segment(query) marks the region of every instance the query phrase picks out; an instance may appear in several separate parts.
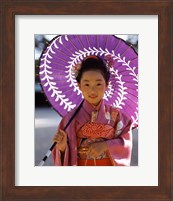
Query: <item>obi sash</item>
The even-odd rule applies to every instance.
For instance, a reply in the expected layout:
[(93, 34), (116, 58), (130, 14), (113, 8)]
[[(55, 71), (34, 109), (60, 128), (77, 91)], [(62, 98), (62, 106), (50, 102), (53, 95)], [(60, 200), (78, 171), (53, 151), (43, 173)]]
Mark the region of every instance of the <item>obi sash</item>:
[[(87, 148), (91, 143), (95, 142), (99, 142), (104, 141), (108, 139), (113, 139), (115, 136), (115, 130), (111, 125), (95, 123), (96, 122), (91, 122), (93, 123), (87, 123), (79, 130), (77, 134), (78, 150), (82, 150), (86, 150), (87, 152)], [(88, 158), (86, 153), (84, 151), (81, 153), (82, 152), (78, 152), (78, 165), (81, 166), (92, 166), (96, 165), (99, 166), (112, 165), (112, 164), (107, 153), (104, 153), (98, 157), (94, 160), (90, 158)]]

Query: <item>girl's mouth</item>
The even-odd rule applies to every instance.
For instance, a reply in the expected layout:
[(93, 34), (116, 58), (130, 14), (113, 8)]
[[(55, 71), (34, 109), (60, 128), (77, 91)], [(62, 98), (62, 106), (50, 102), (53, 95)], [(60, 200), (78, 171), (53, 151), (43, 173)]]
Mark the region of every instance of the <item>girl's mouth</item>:
[(97, 96), (88, 96), (92, 99), (93, 99), (97, 98)]

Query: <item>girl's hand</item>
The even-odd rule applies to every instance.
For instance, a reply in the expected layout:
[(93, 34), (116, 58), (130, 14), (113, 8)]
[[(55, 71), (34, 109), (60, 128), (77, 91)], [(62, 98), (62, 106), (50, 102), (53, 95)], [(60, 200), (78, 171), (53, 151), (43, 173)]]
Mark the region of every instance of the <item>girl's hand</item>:
[(94, 143), (93, 143), (89, 145), (89, 149), (87, 153), (88, 157), (90, 158), (94, 158), (98, 157), (102, 154), (108, 150), (108, 148), (106, 142), (96, 142)]
[(64, 152), (66, 148), (67, 144), (67, 135), (64, 131), (60, 129), (61, 130), (57, 130), (59, 131), (55, 134), (53, 141), (56, 142), (57, 142), (56, 147), (57, 147), (59, 151)]

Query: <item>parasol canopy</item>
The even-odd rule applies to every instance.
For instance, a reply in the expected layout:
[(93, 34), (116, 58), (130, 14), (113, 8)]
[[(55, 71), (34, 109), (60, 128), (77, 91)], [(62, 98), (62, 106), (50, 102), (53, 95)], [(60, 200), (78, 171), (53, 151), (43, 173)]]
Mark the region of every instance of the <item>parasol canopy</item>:
[(61, 116), (65, 116), (67, 112), (80, 105), (83, 99), (81, 91), (79, 90), (74, 71), (75, 66), (83, 60), (86, 56), (95, 55), (100, 57), (103, 59), (107, 56), (113, 58), (113, 64), (110, 70), (111, 75), (108, 87), (103, 97), (106, 104), (109, 104), (119, 109), (132, 119), (134, 127), (138, 126), (138, 55), (132, 47), (123, 40), (113, 35), (62, 35), (54, 38), (44, 50), (40, 58), (39, 75), (42, 88), (48, 100), (53, 107)]

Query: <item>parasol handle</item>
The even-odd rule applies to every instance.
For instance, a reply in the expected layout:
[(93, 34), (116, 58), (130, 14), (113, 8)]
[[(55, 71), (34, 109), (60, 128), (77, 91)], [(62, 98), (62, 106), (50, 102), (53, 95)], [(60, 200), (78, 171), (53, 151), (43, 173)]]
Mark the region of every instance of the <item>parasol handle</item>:
[[(58, 143), (56, 142), (55, 141), (47, 152), (42, 160), (38, 165), (39, 166), (43, 166), (48, 157), (51, 155), (52, 151), (56, 145)], [(63, 131), (65, 131), (72, 121), (73, 119), (77, 114), (81, 108), (83, 104), (84, 100), (80, 103), (80, 104), (78, 108), (77, 109), (68, 122), (64, 128)]]

